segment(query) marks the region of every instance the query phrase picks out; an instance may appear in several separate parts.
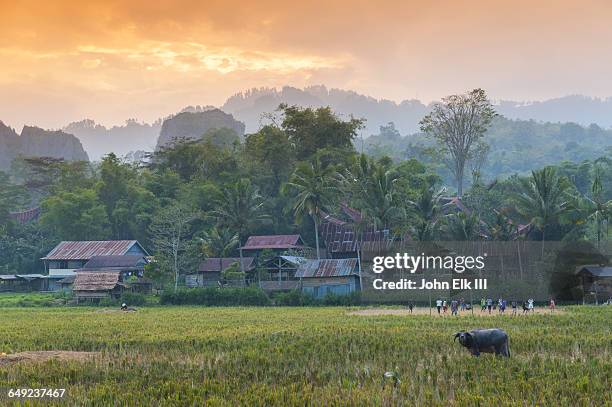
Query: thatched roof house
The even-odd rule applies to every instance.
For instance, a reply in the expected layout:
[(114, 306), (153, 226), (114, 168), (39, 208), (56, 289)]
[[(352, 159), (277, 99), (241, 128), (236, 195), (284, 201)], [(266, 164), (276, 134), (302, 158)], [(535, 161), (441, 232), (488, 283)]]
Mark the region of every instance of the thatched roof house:
[(77, 272), (73, 285), (73, 292), (77, 300), (82, 299), (119, 298), (122, 294), (124, 286), (120, 272), (116, 271), (112, 272)]

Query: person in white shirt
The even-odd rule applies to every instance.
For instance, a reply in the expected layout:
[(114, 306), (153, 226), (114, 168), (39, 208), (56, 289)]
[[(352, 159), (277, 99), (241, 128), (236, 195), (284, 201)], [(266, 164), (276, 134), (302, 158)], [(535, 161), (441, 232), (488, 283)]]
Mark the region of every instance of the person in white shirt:
[(436, 305), (438, 313), (439, 314), (440, 314), (443, 302), (441, 299), (437, 299), (436, 301)]

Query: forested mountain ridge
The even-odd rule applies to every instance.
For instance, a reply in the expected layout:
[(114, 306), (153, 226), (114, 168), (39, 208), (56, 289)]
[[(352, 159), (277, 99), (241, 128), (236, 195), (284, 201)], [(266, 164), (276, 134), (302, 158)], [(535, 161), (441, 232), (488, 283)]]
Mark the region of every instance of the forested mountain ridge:
[(78, 138), (71, 134), (66, 133), (62, 131), (51, 131), (31, 126), (24, 126), (20, 136), (14, 130), (6, 125), (0, 120), (0, 170), (5, 170), (9, 169), (13, 160), (19, 156), (30, 157), (45, 157), (60, 158), (70, 161), (88, 161), (88, 156)]
[[(293, 105), (318, 107), (329, 106), (339, 115), (353, 115), (367, 120), (363, 133), (364, 137), (378, 132), (378, 127), (392, 121), (402, 135), (418, 132), (420, 119), (431, 110), (431, 105), (415, 99), (409, 99), (398, 102), (370, 97), (350, 90), (334, 89), (320, 85), (308, 87), (302, 89), (286, 86), (279, 90), (272, 88), (258, 88), (239, 93), (227, 99), (221, 108), (246, 124), (247, 132), (253, 132), (259, 128), (261, 115), (275, 110), (281, 102)], [(499, 114), (511, 119), (530, 120), (541, 122), (561, 123), (572, 122), (585, 126), (595, 123), (604, 128), (612, 127), (612, 98), (600, 99), (577, 95), (569, 96), (534, 102), (501, 100), (493, 103)]]
[[(407, 100), (400, 103), (377, 99), (351, 91), (315, 86), (300, 89), (286, 86), (281, 89), (267, 88), (252, 89), (232, 96), (219, 109), (209, 106), (188, 106), (179, 112), (149, 124), (130, 119), (123, 125), (107, 128), (89, 119), (72, 123), (63, 128), (64, 132), (77, 136), (92, 160), (98, 161), (106, 154), (113, 152), (122, 157), (153, 150), (160, 145), (175, 137), (198, 138), (211, 128), (227, 127), (234, 130), (239, 136), (256, 132), (271, 120), (281, 103), (299, 106), (328, 106), (344, 120), (352, 116), (366, 120), (355, 142), (357, 149), (377, 155), (386, 154), (398, 159), (417, 157), (424, 159), (423, 151), (430, 143), (419, 132), (419, 123), (432, 107), (417, 100)], [(612, 145), (612, 132), (605, 127), (612, 124), (612, 101), (578, 96), (566, 97), (533, 103), (502, 101), (493, 105), (500, 116), (486, 135), (491, 149), (480, 173), (486, 178), (504, 177), (565, 160), (577, 162), (598, 157), (600, 153)], [(0, 156), (0, 168), (8, 168), (11, 159), (17, 155), (15, 144), (18, 136), (11, 128), (0, 129), (4, 138), (0, 143), (5, 153)], [(381, 128), (388, 127), (388, 123), (393, 123), (394, 134), (388, 139), (381, 135)], [(216, 115), (216, 118), (201, 119), (197, 127), (190, 121), (198, 116)], [(164, 131), (162, 123), (167, 123)]]

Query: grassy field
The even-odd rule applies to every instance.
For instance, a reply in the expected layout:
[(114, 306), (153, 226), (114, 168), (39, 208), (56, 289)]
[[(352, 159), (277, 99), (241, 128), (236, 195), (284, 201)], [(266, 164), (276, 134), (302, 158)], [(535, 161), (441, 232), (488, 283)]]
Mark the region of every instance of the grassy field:
[[(430, 317), (426, 315), (349, 315), (346, 308), (238, 308), (154, 307), (128, 313), (92, 308), (7, 308), (0, 310), (0, 352), (10, 353), (49, 350), (93, 351), (101, 353), (92, 360), (53, 360), (45, 362), (0, 363), (0, 388), (21, 387), (67, 388), (65, 403), (72, 405), (373, 405), (542, 405), (593, 406), (612, 405), (612, 307), (573, 307), (555, 315), (544, 314), (513, 317)], [(509, 333), (512, 358), (508, 360), (487, 355), (478, 358), (472, 357), (452, 339), (454, 331), (476, 327), (501, 327)], [(383, 380), (384, 371), (395, 371), (402, 381), (396, 386)]]

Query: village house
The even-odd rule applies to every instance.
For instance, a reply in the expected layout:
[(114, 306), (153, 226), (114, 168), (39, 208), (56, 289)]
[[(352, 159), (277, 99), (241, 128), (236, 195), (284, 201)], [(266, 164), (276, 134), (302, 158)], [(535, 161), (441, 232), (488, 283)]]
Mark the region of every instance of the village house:
[(121, 272), (117, 271), (93, 272), (82, 272), (80, 271), (75, 274), (72, 290), (74, 296), (78, 302), (83, 300), (98, 301), (101, 299), (119, 299), (126, 288)]
[[(234, 267), (240, 272), (240, 258), (236, 257), (230, 258), (208, 258), (200, 263), (196, 272), (185, 275), (185, 282), (186, 286), (191, 288), (200, 287), (218, 287), (222, 279), (222, 273), (232, 267)], [(243, 268), (246, 273), (252, 272), (255, 267), (255, 257), (243, 257)]]
[(360, 290), (359, 265), (357, 258), (349, 259), (332, 259), (308, 260), (300, 265), (297, 270), (295, 277), (301, 279), (302, 292), (312, 295), (315, 298), (324, 298), (327, 294), (344, 295)]
[(586, 265), (578, 268), (577, 273), (580, 277), (583, 291), (583, 302), (589, 302), (602, 303), (612, 298), (612, 266)]
[(150, 293), (152, 288), (152, 281), (144, 277), (144, 271), (145, 265), (149, 263), (148, 258), (142, 255), (125, 255), (121, 256), (114, 255), (110, 256), (93, 256), (78, 272), (120, 272), (122, 280), (129, 285), (132, 292)]
[(76, 272), (86, 267), (91, 271), (119, 271), (129, 276), (133, 273), (141, 277), (148, 254), (139, 242), (135, 240), (120, 240), (118, 241), (62, 241), (46, 256), (42, 258), (47, 274), (47, 290), (52, 291), (64, 289), (69, 282), (65, 277), (74, 276)]
[(21, 292), (40, 291), (45, 289), (46, 285), (45, 276), (40, 274), (20, 274), (18, 275), (0, 275), (0, 292)]
[(268, 292), (277, 291), (288, 291), (300, 288), (300, 279), (295, 276), (299, 265), (307, 261), (306, 258), (300, 256), (278, 255), (270, 258), (262, 263), (258, 268), (260, 270), (259, 283), (259, 287)]
[(340, 217), (333, 216), (324, 212), (321, 213), (322, 223), (320, 229), (320, 234), (326, 249), (327, 257), (338, 259), (359, 257), (363, 252), (376, 253), (385, 249), (391, 241), (389, 230), (384, 228), (378, 229), (370, 225), (365, 225), (362, 216), (359, 211), (342, 204), (340, 207)]

